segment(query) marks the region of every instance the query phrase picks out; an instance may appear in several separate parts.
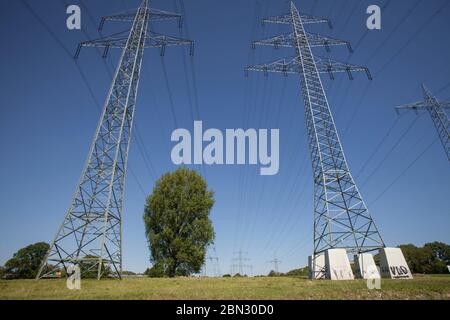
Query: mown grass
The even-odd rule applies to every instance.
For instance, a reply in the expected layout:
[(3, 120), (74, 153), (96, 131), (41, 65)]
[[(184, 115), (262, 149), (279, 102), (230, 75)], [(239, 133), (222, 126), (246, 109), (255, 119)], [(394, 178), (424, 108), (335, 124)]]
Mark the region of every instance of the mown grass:
[(218, 299), (345, 299), (450, 299), (450, 276), (417, 276), (412, 280), (382, 280), (381, 290), (368, 290), (364, 280), (346, 281), (312, 281), (302, 278), (288, 277), (230, 278), (164, 278), (160, 279), (152, 278), (130, 278), (122, 280), (82, 280), (81, 290), (67, 290), (65, 280), (7, 280), (0, 281), (0, 299), (186, 299), (193, 300)]

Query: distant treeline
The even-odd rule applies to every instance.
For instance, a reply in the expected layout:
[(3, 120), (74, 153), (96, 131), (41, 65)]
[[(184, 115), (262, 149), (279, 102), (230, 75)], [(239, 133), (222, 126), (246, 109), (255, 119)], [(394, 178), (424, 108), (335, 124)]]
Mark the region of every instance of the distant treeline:
[(415, 245), (409, 244), (399, 246), (401, 249), (410, 268), (412, 273), (437, 274), (442, 274), (449, 273), (448, 265), (450, 265), (450, 245), (440, 242), (426, 243), (423, 247), (416, 247)]
[[(410, 268), (413, 273), (436, 274), (444, 274), (449, 273), (450, 257), (450, 245), (440, 242), (426, 243), (422, 248), (411, 244), (405, 244), (400, 246)], [(35, 277), (41, 262), (45, 255), (49, 247), (48, 243), (41, 242), (33, 244), (21, 249), (13, 255), (13, 257), (6, 262), (4, 267), (0, 267), (0, 279), (23, 279)], [(271, 271), (267, 276), (290, 276), (307, 277), (309, 272), (308, 267), (295, 269), (285, 273)], [(124, 271), (123, 274), (128, 275), (132, 275), (135, 273), (128, 271)], [(82, 274), (82, 277), (89, 278), (90, 274)], [(378, 264), (378, 254), (373, 257)], [(242, 276), (236, 273), (235, 277)], [(230, 277), (232, 275), (223, 275)]]

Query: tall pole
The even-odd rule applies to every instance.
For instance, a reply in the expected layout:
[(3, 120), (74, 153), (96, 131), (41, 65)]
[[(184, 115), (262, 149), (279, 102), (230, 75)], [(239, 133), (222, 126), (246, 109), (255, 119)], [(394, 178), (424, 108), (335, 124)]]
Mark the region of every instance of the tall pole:
[(384, 243), (355, 183), (349, 169), (319, 73), (327, 73), (334, 80), (334, 73), (341, 72), (347, 73), (350, 79), (353, 79), (352, 71), (364, 71), (371, 78), (370, 74), (367, 68), (313, 55), (311, 47), (336, 45), (349, 44), (343, 41), (305, 32), (304, 25), (325, 22), (329, 23), (328, 19), (300, 14), (292, 1), (290, 13), (282, 16), (266, 18), (262, 22), (287, 24), (292, 27), (292, 34), (255, 41), (254, 44), (293, 47), (296, 52), (296, 58), (289, 60), (283, 59), (261, 65), (247, 66), (246, 71), (276, 72), (285, 74), (294, 73), (299, 75), (301, 91), (303, 97), (307, 132), (313, 172), (314, 192), (313, 263), (317, 255), (333, 248), (346, 248), (348, 253), (359, 253), (371, 251), (384, 247)]
[(154, 34), (148, 30), (149, 20), (180, 19), (180, 15), (148, 8), (148, 0), (144, 0), (136, 10), (102, 18), (101, 28), (105, 21), (129, 21), (133, 24), (129, 31), (96, 40), (81, 43), (76, 53), (76, 59), (82, 47), (105, 47), (105, 55), (110, 48), (123, 48), (121, 56), (110, 87), (84, 169), (65, 217), (44, 259), (35, 279), (51, 276), (57, 271), (66, 271), (71, 265), (77, 265), (82, 273), (95, 272), (99, 280), (104, 274), (121, 278), (122, 266), (122, 215), (125, 180), (129, 148), (141, 67), (145, 47), (159, 47), (162, 51), (168, 45), (192, 44), (192, 41)]

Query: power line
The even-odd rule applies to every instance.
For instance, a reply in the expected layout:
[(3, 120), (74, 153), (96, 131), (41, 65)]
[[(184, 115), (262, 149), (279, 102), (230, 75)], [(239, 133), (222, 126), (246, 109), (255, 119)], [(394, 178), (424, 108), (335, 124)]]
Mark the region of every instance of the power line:
[[(363, 64), (368, 65), (369, 63), (391, 38), (400, 27), (410, 16), (420, 3), (421, 0), (419, 0), (411, 6), (408, 10), (406, 15), (401, 19), (397, 23), (392, 30), (388, 35), (373, 52), (371, 56)], [(361, 105), (369, 91), (371, 84), (370, 82), (365, 88), (360, 98), (358, 103), (356, 105), (358, 106), (354, 110), (347, 125), (345, 131), (344, 129), (343, 135), (345, 136), (356, 118), (357, 115), (361, 109)]]
[(411, 15), (417, 8), (422, 2), (422, 0), (417, 0), (410, 8), (407, 12), (402, 18), (398, 20), (397, 24), (393, 27), (391, 32), (388, 35), (378, 46), (369, 57), (366, 61), (367, 65), (376, 55), (386, 44), (400, 27)]
[(401, 53), (405, 49), (409, 46), (416, 37), (422, 33), (429, 24), (433, 22), (435, 17), (440, 13), (449, 5), (450, 5), (450, 1), (444, 0), (443, 4), (422, 24), (419, 27), (408, 39), (400, 49), (396, 51), (392, 57), (376, 72), (376, 75), (378, 75), (390, 65)]
[(135, 139), (140, 153), (143, 159), (144, 159), (144, 163), (152, 179), (156, 180), (157, 178), (156, 170), (154, 168), (150, 159), (150, 156), (141, 136), (139, 128), (135, 125), (135, 130), (136, 134), (135, 135), (136, 139)]
[(420, 117), (416, 117), (416, 118), (407, 128), (400, 137), (389, 150), (385, 155), (383, 158), (370, 174), (369, 174), (361, 185), (361, 188), (363, 188), (376, 172), (381, 168), (384, 163), (389, 157), (397, 148), (399, 145), (409, 132), (414, 126), (419, 118)]
[(360, 174), (364, 171), (367, 166), (372, 160), (373, 158), (378, 152), (389, 137), (393, 130), (397, 125), (401, 117), (396, 117), (392, 125), (387, 131), (375, 148), (358, 172), (356, 173), (355, 178), (358, 178)]
[(176, 115), (172, 93), (169, 82), (166, 68), (165, 63), (163, 57), (161, 57), (161, 62), (164, 78), (164, 80), (168, 96), (169, 100), (170, 111), (171, 111), (173, 121), (176, 128), (179, 128), (177, 120)]
[(389, 185), (369, 204), (372, 205), (378, 201), (387, 191), (401, 179), (412, 166), (424, 156), (439, 139), (438, 137), (437, 137), (409, 164), (399, 175), (395, 177)]
[(449, 88), (450, 88), (450, 82), (446, 84), (440, 88), (440, 89), (436, 91), (435, 95), (437, 95), (446, 90)]

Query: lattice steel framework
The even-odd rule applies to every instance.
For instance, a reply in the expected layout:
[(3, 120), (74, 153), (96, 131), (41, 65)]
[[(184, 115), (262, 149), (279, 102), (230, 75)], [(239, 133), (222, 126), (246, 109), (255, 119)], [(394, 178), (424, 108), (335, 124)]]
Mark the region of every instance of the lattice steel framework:
[(81, 47), (105, 47), (105, 56), (110, 48), (123, 48), (119, 63), (114, 76), (88, 156), (85, 166), (65, 218), (54, 239), (37, 275), (37, 279), (54, 275), (55, 271), (66, 271), (70, 265), (78, 265), (82, 272), (94, 272), (99, 280), (108, 271), (108, 275), (120, 278), (122, 270), (122, 212), (127, 161), (141, 67), (144, 51), (148, 47), (159, 47), (162, 55), (166, 46), (187, 44), (193, 46), (193, 41), (156, 34), (149, 31), (148, 26), (150, 20), (182, 19), (178, 14), (148, 8), (148, 0), (144, 0), (136, 10), (102, 18), (101, 28), (105, 21), (132, 21), (132, 28), (125, 32), (96, 40), (80, 43), (75, 56), (78, 57)]
[(402, 110), (407, 109), (414, 110), (416, 113), (419, 110), (427, 110), (429, 113), (436, 129), (445, 152), (448, 159), (450, 162), (450, 121), (448, 116), (445, 110), (450, 108), (450, 102), (441, 102), (437, 100), (423, 83), (422, 88), (424, 99), (425, 100), (417, 102), (396, 107), (398, 113)]
[(260, 65), (247, 66), (246, 72), (251, 71), (271, 72), (288, 74), (293, 73), (299, 74), (302, 95), (304, 101), (306, 124), (313, 170), (314, 190), (314, 233), (313, 240), (314, 244), (313, 257), (331, 248), (345, 248), (350, 253), (360, 253), (370, 251), (384, 247), (384, 243), (356, 185), (350, 173), (319, 73), (327, 73), (334, 80), (334, 73), (345, 72), (353, 80), (352, 71), (364, 71), (371, 80), (371, 75), (366, 67), (340, 62), (327, 58), (315, 57), (311, 51), (311, 47), (321, 46), (326, 47), (338, 45), (346, 45), (351, 50), (348, 42), (308, 33), (304, 29), (305, 24), (327, 23), (331, 26), (330, 22), (327, 18), (301, 15), (292, 1), (290, 14), (279, 17), (264, 18), (263, 23), (279, 23), (291, 25), (293, 32), (289, 34), (262, 40), (256, 41), (252, 45), (266, 45), (294, 47), (296, 51), (296, 57), (288, 59), (283, 59)]

